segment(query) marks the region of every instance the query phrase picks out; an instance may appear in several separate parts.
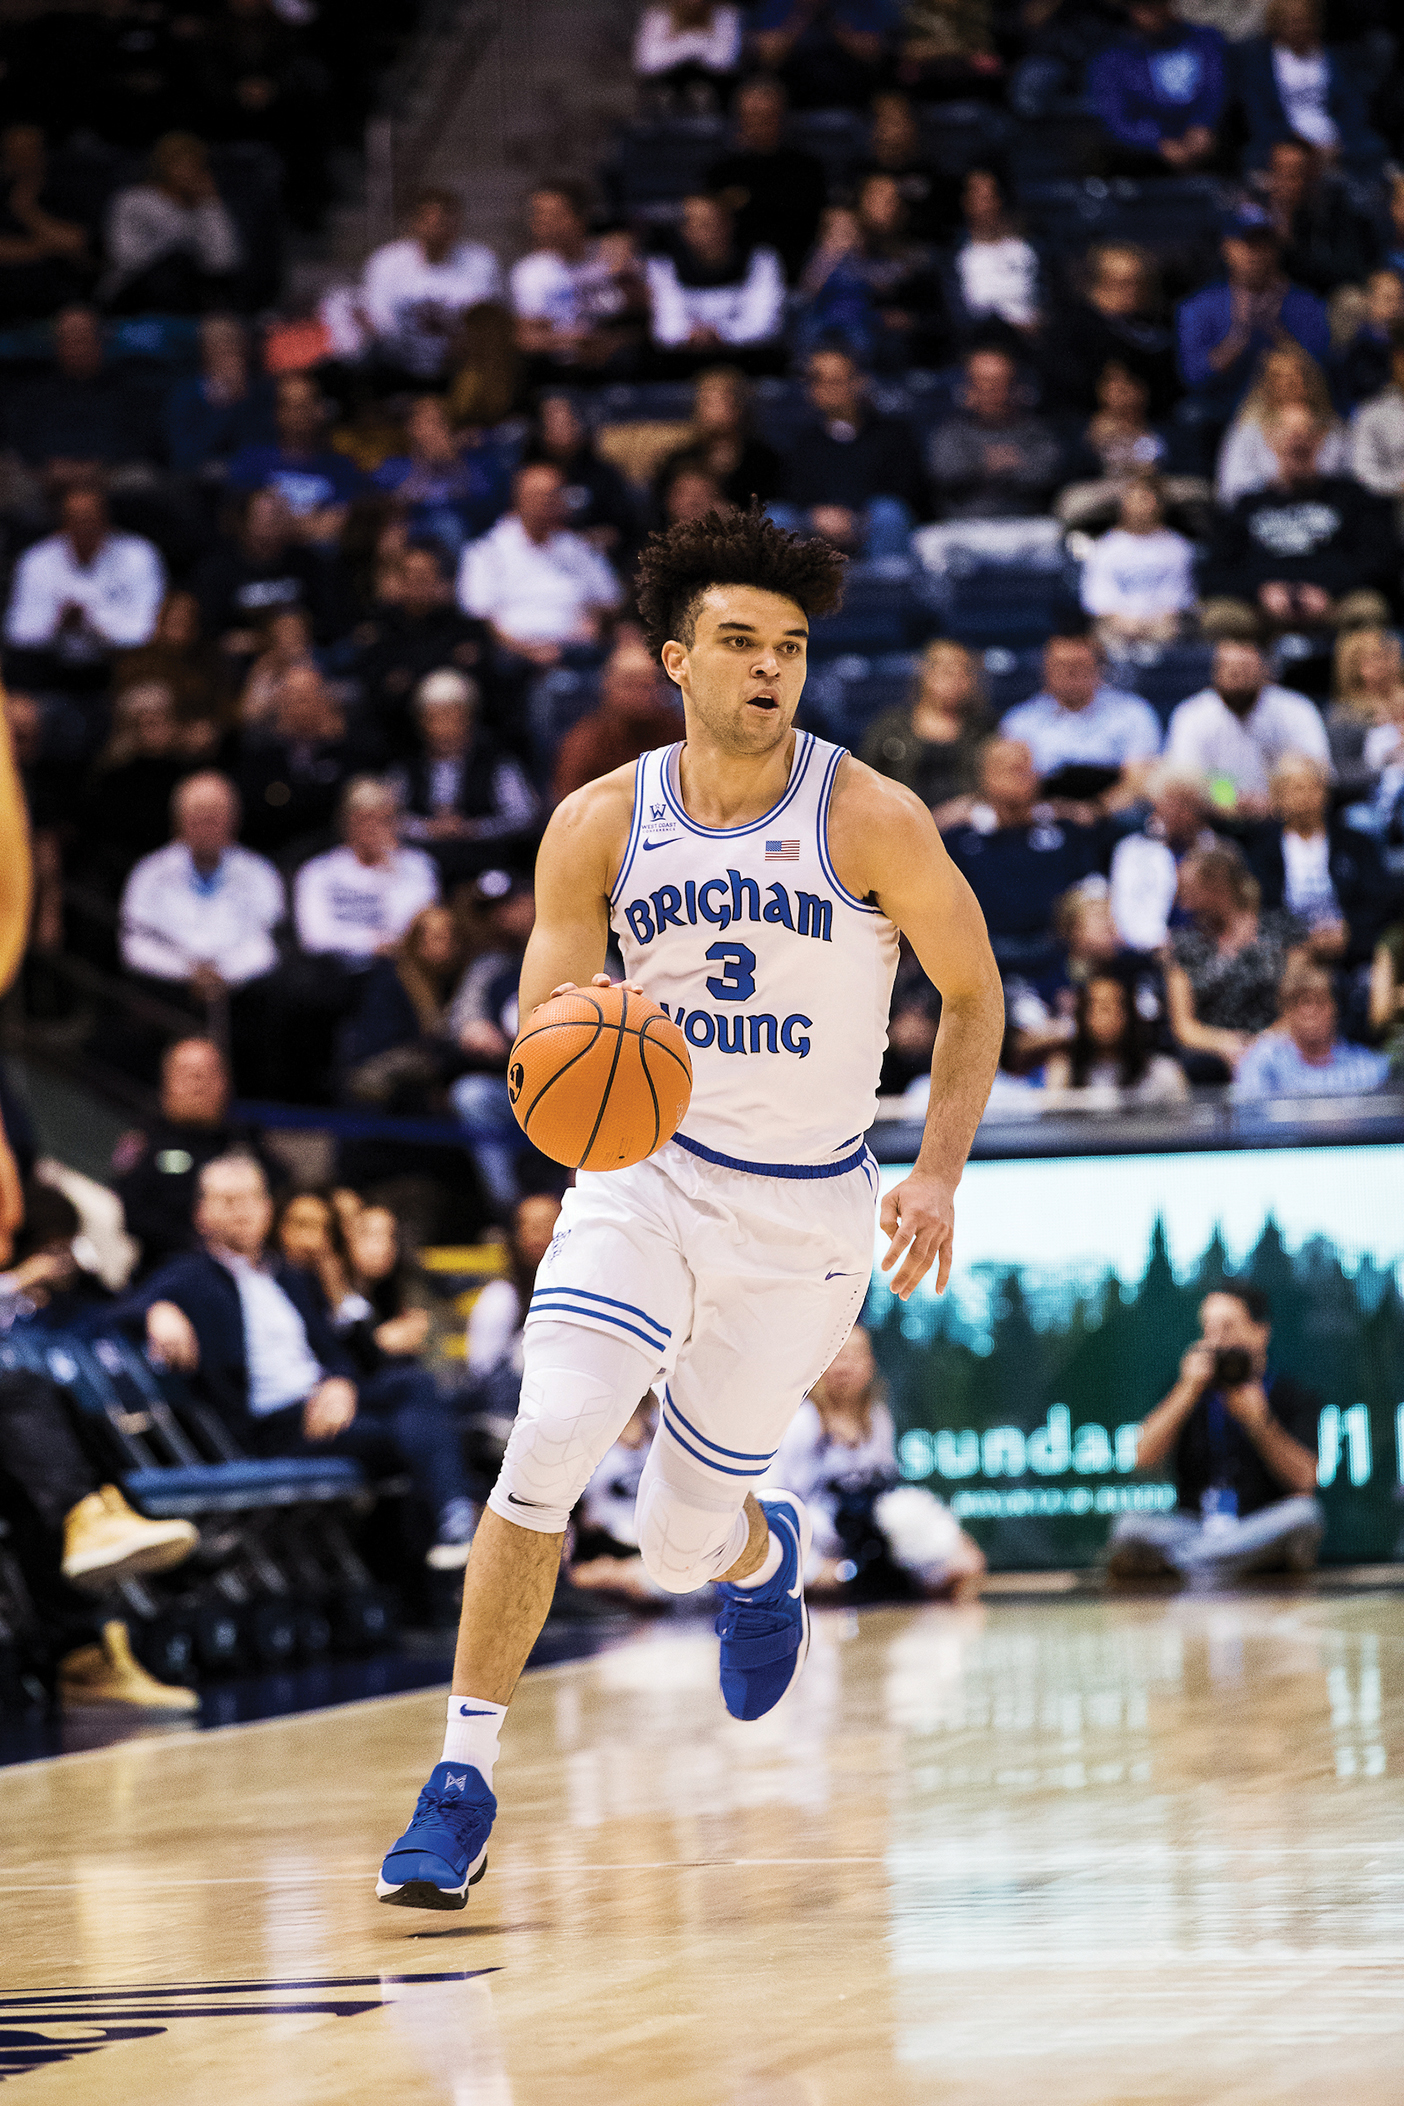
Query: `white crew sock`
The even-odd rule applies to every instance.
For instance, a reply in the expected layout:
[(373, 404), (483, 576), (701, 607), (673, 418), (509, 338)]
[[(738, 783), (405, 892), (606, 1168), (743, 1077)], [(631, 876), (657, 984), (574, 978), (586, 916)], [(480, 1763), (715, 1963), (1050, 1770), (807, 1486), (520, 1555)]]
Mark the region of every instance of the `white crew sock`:
[(761, 1565), (744, 1579), (736, 1580), (730, 1583), (748, 1590), (758, 1588), (774, 1577), (779, 1570), (783, 1555), (783, 1547), (774, 1532), (768, 1534), (768, 1548)]
[(499, 1735), (508, 1707), (487, 1700), (455, 1693), (448, 1699), (447, 1726), (441, 1760), (468, 1764), (478, 1770), (490, 1787), (493, 1768), (499, 1753)]

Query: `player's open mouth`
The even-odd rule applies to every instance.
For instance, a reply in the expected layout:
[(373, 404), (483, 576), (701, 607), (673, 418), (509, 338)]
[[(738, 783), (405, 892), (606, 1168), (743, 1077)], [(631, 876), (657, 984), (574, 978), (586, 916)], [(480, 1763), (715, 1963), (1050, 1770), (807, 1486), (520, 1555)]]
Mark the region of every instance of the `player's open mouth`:
[(774, 710), (779, 707), (778, 698), (771, 693), (761, 693), (748, 698), (749, 705), (767, 710)]

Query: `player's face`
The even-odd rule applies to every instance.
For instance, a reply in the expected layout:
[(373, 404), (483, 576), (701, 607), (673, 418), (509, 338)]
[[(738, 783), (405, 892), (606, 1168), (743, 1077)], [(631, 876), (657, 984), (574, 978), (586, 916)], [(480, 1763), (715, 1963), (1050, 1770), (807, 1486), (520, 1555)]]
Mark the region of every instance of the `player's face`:
[(761, 756), (773, 750), (788, 737), (806, 679), (808, 623), (801, 609), (786, 597), (746, 586), (715, 586), (706, 591), (696, 613), (693, 643), (687, 649), (673, 643), (665, 647), (665, 665), (685, 696), (690, 738), (703, 733), (729, 754)]

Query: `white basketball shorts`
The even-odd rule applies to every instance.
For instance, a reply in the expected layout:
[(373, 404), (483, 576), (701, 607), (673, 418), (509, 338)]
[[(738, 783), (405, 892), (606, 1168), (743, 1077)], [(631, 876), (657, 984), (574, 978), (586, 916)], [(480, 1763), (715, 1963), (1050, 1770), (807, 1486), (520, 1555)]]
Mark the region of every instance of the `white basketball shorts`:
[[(803, 1397), (844, 1343), (863, 1305), (872, 1266), (878, 1180), (875, 1163), (864, 1149), (841, 1175), (786, 1179), (720, 1166), (670, 1142), (639, 1166), (607, 1173), (582, 1173), (566, 1196), (558, 1231), (538, 1272), (526, 1325), (548, 1320), (611, 1333), (633, 1344), (653, 1362), (660, 1405), (659, 1433), (741, 1498), (764, 1474)], [(620, 1399), (624, 1422), (640, 1400)]]

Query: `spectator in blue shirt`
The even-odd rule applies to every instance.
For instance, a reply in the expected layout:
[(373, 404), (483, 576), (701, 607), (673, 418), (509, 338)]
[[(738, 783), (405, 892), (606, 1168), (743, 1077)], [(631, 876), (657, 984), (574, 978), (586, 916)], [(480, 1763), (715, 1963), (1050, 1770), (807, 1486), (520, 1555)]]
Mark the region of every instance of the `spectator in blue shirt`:
[(1250, 384), (1263, 355), (1286, 337), (1292, 339), (1320, 363), (1326, 363), (1332, 346), (1326, 306), (1309, 292), (1289, 282), (1281, 266), (1280, 239), (1269, 213), (1257, 204), (1245, 203), (1230, 216), (1222, 241), (1225, 281), (1205, 287), (1181, 303), (1175, 317), (1181, 377), (1212, 417), (1225, 425)]
[(1380, 1088), (1389, 1072), (1389, 1056), (1344, 1041), (1337, 1034), (1337, 1011), (1331, 977), (1323, 967), (1307, 962), (1294, 962), (1282, 976), (1279, 1027), (1260, 1036), (1245, 1053), (1234, 1080), (1233, 1095), (1238, 1101), (1258, 1101), (1280, 1097), (1360, 1094)]
[(405, 514), (410, 533), (440, 544), (448, 558), (457, 559), (465, 542), (485, 534), (508, 507), (511, 497), (511, 463), (499, 447), (483, 436), (477, 444), (451, 426), (442, 397), (424, 394), (415, 400), (406, 419), (406, 452), (386, 460), (372, 475), (375, 486), (392, 494)]
[(231, 315), (208, 315), (200, 324), (200, 372), (177, 383), (166, 400), (165, 412), (166, 447), (170, 466), (178, 474), (221, 472), (230, 458), (241, 451), (270, 444), (275, 438), (275, 391), (271, 382), (251, 369), (245, 324)]
[(366, 479), (347, 457), (326, 447), (324, 436), (328, 409), (313, 376), (294, 372), (278, 380), (275, 412), (277, 443), (243, 447), (230, 462), (228, 478), (230, 489), (240, 492), (275, 488), (282, 496), (304, 541), (329, 544), (339, 537), (349, 503), (366, 489)]
[(1043, 687), (1034, 697), (1010, 710), (1000, 722), (1001, 736), (1022, 742), (1029, 750), (1045, 795), (1106, 797), (1110, 801), (1129, 802), (1139, 791), (1161, 745), (1161, 725), (1153, 709), (1141, 697), (1104, 683), (1102, 653), (1092, 634), (1067, 632), (1050, 638), (1043, 653)]
[(1051, 995), (1061, 977), (1063, 947), (1051, 928), (1058, 897), (1105, 866), (1107, 843), (1101, 826), (1086, 826), (1057, 819), (1049, 806), (1039, 804), (1039, 781), (1029, 746), (1022, 741), (997, 736), (981, 750), (979, 798), (967, 821), (946, 835), (946, 845), (953, 861), (969, 881), (985, 916), (1000, 971)]
[(1176, 19), (1173, 0), (1132, 0), (1128, 10), (1131, 27), (1127, 38), (1096, 55), (1088, 69), (1087, 96), (1107, 135), (1111, 163), (1116, 173), (1133, 175), (1193, 171), (1213, 159), (1228, 87), (1224, 38), (1213, 28), (1184, 25)]

